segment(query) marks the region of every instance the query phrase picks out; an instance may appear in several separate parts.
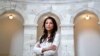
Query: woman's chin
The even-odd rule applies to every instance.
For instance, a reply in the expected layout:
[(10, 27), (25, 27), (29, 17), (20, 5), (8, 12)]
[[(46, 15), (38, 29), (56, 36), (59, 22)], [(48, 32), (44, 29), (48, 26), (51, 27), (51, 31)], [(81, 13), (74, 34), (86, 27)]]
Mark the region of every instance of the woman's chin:
[(47, 31), (51, 31), (51, 29), (47, 29)]

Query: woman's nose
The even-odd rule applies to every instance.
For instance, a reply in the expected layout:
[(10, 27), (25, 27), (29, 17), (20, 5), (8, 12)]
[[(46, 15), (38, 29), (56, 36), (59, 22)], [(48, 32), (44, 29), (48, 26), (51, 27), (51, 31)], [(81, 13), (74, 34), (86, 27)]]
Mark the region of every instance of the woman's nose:
[(49, 26), (50, 26), (49, 22), (48, 25)]

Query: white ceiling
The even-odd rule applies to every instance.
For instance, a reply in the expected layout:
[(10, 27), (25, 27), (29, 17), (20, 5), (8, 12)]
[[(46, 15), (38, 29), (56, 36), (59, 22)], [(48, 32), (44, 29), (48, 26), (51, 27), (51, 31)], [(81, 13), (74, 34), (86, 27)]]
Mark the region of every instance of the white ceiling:
[(53, 1), (58, 1), (56, 2), (61, 1), (71, 2), (84, 1), (100, 1), (100, 0), (0, 0), (1, 1), (14, 1), (23, 2), (21, 1), (26, 2), (30, 2), (39, 1), (43, 2), (46, 1), (50, 1), (48, 2)]

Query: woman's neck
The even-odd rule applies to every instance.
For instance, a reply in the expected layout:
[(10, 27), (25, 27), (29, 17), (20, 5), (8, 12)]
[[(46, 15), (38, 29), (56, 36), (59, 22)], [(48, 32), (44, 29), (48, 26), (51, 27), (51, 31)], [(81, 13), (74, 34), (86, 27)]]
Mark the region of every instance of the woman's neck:
[(52, 30), (47, 30), (48, 33), (51, 34)]
[(48, 33), (48, 37), (50, 37), (51, 33)]
[(51, 33), (51, 31), (48, 31), (48, 37), (50, 37)]

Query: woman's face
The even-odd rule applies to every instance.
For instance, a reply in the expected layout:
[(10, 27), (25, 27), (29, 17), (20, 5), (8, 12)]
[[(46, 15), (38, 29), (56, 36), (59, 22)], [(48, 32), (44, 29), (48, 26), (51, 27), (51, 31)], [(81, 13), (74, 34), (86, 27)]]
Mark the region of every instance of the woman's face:
[(45, 27), (47, 31), (51, 31), (53, 28), (53, 23), (51, 19), (47, 19), (45, 25)]

